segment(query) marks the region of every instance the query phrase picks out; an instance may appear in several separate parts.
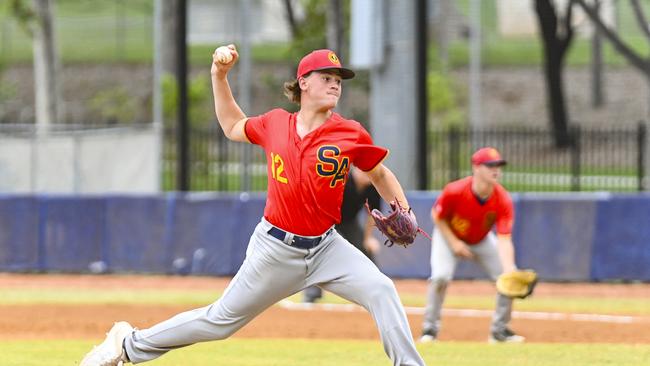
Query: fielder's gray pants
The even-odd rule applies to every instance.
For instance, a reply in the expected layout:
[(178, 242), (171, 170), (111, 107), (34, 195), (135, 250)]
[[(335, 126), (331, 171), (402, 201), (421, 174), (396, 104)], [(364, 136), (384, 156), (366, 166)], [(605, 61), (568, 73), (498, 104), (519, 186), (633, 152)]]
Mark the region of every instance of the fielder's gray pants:
[[(432, 273), (428, 289), (428, 300), (425, 312), (423, 330), (431, 330), (436, 334), (441, 328), (441, 312), (447, 288), (453, 277), (459, 258), (454, 255), (439, 229), (435, 227), (432, 239), (431, 263)], [(496, 237), (491, 231), (479, 244), (469, 246), (477, 261), (492, 280), (496, 281), (497, 277), (503, 271), (497, 248)], [(511, 320), (512, 304), (512, 299), (497, 293), (495, 312), (492, 320), (491, 331), (499, 331), (504, 329)]]
[(334, 230), (316, 247), (308, 250), (292, 247), (266, 233), (272, 227), (264, 218), (255, 229), (248, 246), (245, 260), (219, 300), (209, 306), (179, 314), (148, 329), (138, 330), (125, 339), (124, 345), (131, 362), (138, 363), (154, 359), (173, 349), (200, 342), (225, 339), (234, 333), (271, 305), (308, 287), (317, 284), (326, 290), (364, 307), (370, 312), (378, 327), (385, 351), (395, 366), (415, 366), (426, 365), (416, 350), (405, 312), (392, 281), (378, 270), (370, 260)]

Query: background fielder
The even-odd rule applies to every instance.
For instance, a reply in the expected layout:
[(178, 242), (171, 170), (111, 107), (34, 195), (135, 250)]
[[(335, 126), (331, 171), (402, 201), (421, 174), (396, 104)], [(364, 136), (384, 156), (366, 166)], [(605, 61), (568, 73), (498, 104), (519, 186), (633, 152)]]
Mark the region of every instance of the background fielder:
[[(447, 184), (432, 209), (431, 215), (435, 225), (432, 238), (431, 267), (432, 274), (429, 285), (421, 342), (431, 342), (437, 338), (441, 325), (440, 315), (448, 286), (453, 277), (459, 259), (475, 260), (494, 281), (501, 273), (515, 271), (514, 248), (511, 238), (514, 214), (513, 204), (507, 191), (498, 182), (501, 172), (501, 167), (506, 164), (497, 150), (490, 147), (478, 149), (472, 156), (473, 175)], [(489, 340), (493, 342), (522, 342), (524, 338), (514, 333), (507, 327), (511, 319), (512, 298), (497, 293), (496, 307), (491, 326)], [(496, 236), (491, 230), (496, 225)]]

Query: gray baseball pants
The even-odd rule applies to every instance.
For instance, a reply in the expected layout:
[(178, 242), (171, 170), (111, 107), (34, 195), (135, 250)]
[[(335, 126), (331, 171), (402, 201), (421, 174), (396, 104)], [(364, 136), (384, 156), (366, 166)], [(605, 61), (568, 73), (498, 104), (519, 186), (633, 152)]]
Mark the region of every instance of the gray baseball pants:
[(201, 342), (224, 339), (236, 332), (263, 311), (277, 302), (312, 285), (319, 285), (324, 289), (362, 306), (370, 312), (377, 325), (385, 351), (395, 366), (417, 366), (426, 364), (416, 350), (405, 312), (402, 306), (393, 282), (387, 277), (364, 255), (334, 230), (312, 249), (300, 249), (284, 243), (291, 241), (289, 236), (283, 242), (268, 234), (271, 224), (262, 218), (251, 237), (243, 264), (226, 289), (221, 298), (211, 305), (179, 314), (148, 329), (138, 330), (125, 339), (124, 346), (132, 363), (139, 363), (154, 359), (173, 349)]
[[(452, 279), (459, 259), (454, 255), (439, 229), (435, 228), (433, 234), (432, 242), (431, 261), (432, 274), (428, 288), (428, 300), (424, 317), (423, 330), (430, 330), (437, 334), (441, 327), (441, 312), (448, 285)], [(498, 253), (495, 233), (490, 232), (479, 244), (469, 246), (477, 261), (494, 282), (502, 272), (502, 267)], [(495, 311), (492, 320), (491, 331), (499, 331), (506, 328), (511, 319), (512, 305), (512, 298), (497, 294)]]

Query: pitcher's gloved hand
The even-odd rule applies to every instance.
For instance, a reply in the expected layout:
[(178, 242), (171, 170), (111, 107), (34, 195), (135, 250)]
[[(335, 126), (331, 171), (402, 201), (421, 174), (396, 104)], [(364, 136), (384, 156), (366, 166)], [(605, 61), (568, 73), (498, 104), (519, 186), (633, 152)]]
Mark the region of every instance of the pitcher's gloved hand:
[(387, 238), (385, 242), (389, 247), (395, 244), (406, 247), (413, 243), (418, 233), (421, 232), (428, 237), (428, 235), (418, 227), (417, 220), (414, 214), (410, 208), (408, 210), (402, 207), (397, 200), (389, 202), (392, 211), (388, 216), (384, 216), (381, 211), (374, 209), (371, 211), (366, 201), (366, 208), (373, 219), (377, 227)]

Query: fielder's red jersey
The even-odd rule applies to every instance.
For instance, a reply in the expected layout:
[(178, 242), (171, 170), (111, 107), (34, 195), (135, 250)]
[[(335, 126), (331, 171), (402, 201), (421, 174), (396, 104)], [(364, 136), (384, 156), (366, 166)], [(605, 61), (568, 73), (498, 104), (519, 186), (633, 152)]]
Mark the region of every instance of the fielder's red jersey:
[(473, 192), (471, 188), (473, 177), (469, 176), (446, 185), (433, 207), (438, 218), (447, 220), (454, 234), (461, 240), (470, 245), (479, 243), (488, 233), (496, 223), (496, 230), (498, 234), (511, 234), (513, 225), (514, 215), (513, 203), (507, 191), (499, 184), (495, 185), (493, 193), (487, 200), (482, 202)]
[(358, 122), (346, 119), (335, 113), (322, 125), (301, 138), (297, 134), (296, 125), (297, 113), (290, 113), (282, 109), (274, 109), (262, 115), (247, 119), (245, 132), (250, 142), (261, 146), (265, 151), (267, 160), (268, 180), (268, 192), (264, 216), (272, 224), (287, 231), (306, 236), (316, 236), (322, 234), (333, 225), (340, 222), (343, 193), (351, 163), (363, 171), (371, 170), (381, 163), (388, 153), (387, 149), (374, 145), (369, 133)]

